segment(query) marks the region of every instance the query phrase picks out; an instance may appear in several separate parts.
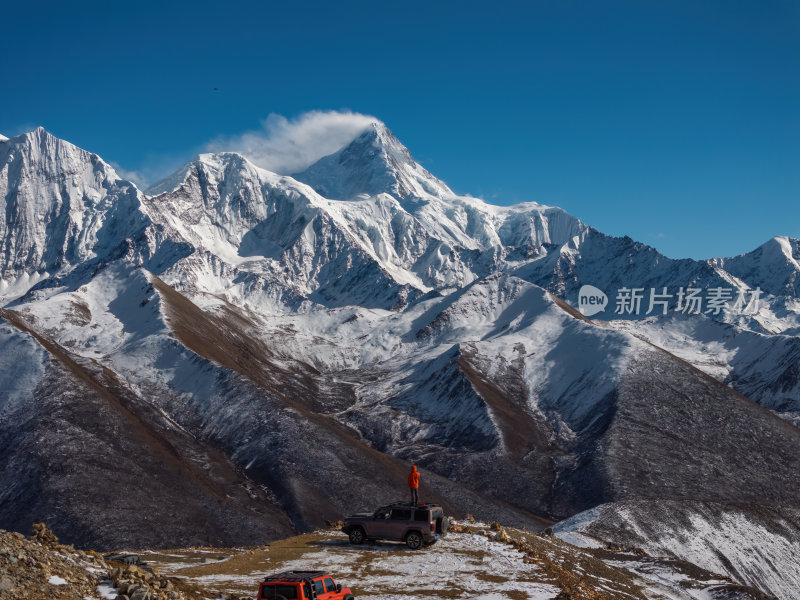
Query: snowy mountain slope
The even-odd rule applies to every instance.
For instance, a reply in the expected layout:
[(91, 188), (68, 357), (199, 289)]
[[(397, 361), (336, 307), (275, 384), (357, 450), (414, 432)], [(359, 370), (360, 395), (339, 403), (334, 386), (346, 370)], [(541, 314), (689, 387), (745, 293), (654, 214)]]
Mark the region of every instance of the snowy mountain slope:
[(705, 317), (677, 315), (666, 318), (652, 318), (635, 321), (616, 320), (609, 324), (613, 328), (629, 332), (667, 350), (722, 382), (728, 384), (768, 409), (797, 422), (800, 414), (800, 338), (792, 335), (769, 335), (757, 333)]
[[(779, 471), (792, 461), (787, 446), (800, 451), (800, 431), (681, 361), (631, 336), (591, 324), (566, 312), (541, 289), (511, 276), (494, 276), (453, 294), (409, 323), (409, 330), (402, 333), (397, 322), (392, 329), (402, 342), (392, 344), (394, 357), (374, 366), (379, 374), (357, 390), (359, 401), (345, 417), (378, 447), (417, 461), (451, 478), (522, 501), (529, 510), (559, 516), (602, 499), (656, 494), (671, 497), (744, 498), (749, 481), (759, 481), (755, 497), (793, 504), (796, 491), (779, 491), (791, 477), (788, 471), (779, 476), (781, 483), (761, 479), (760, 466), (765, 459)], [(508, 473), (502, 478), (485, 477), (477, 466), (490, 459), (494, 471)], [(668, 439), (682, 439), (685, 444), (675, 449)], [(769, 440), (776, 436), (782, 440), (778, 445)], [(720, 448), (730, 448), (720, 459)]]
[[(446, 296), (430, 295), (397, 314), (341, 308), (306, 321), (286, 316), (267, 324), (263, 335), (278, 354), (304, 356), (322, 371), (353, 383), (357, 402), (338, 417), (357, 429), (376, 448), (417, 462), (441, 474), (545, 515), (562, 516), (606, 499), (655, 495), (740, 500), (755, 485), (754, 499), (793, 503), (795, 490), (780, 491), (791, 476), (785, 469), (798, 445), (798, 431), (719, 383), (634, 337), (573, 316), (542, 289), (510, 275), (494, 275)], [(762, 478), (764, 460), (781, 483)], [(492, 463), (490, 474), (480, 467)]]
[[(109, 445), (106, 435), (119, 436), (118, 430), (95, 431), (96, 423), (112, 418), (102, 396), (109, 390), (133, 413), (186, 460), (208, 466), (218, 485), (237, 485), (269, 499), (269, 510), (282, 512), (279, 521), (301, 529), (323, 525), (324, 518), (335, 518), (360, 501), (366, 508), (378, 499), (391, 500), (399, 495), (393, 482), (403, 480), (405, 465), (366, 446), (356, 435), (328, 415), (348, 407), (354, 401), (348, 384), (325, 378), (304, 363), (274, 357), (269, 348), (248, 333), (255, 326), (234, 308), (225, 315), (208, 315), (146, 271), (121, 261), (106, 266), (88, 285), (1, 313), (23, 331), (32, 331), (54, 356), (62, 356), (64, 362), (85, 366), (101, 397), (67, 381), (64, 390), (89, 403), (85, 408), (63, 400), (51, 387), (38, 394), (37, 405), (62, 407), (48, 422), (48, 427), (66, 431), (68, 438), (82, 435), (63, 424), (85, 409), (98, 412), (97, 421), (88, 421), (87, 447)], [(542, 521), (499, 500), (486, 498), (473, 490), (427, 473), (424, 491), (453, 511), (501, 514), (520, 525), (537, 526)], [(167, 525), (162, 536), (153, 534), (146, 517), (126, 514), (127, 527), (115, 532), (87, 528), (83, 535), (108, 544), (170, 545)], [(157, 485), (141, 480), (136, 496), (141, 511), (157, 513), (159, 504), (176, 502)], [(233, 522), (227, 535), (206, 527), (196, 533), (239, 544), (284, 532), (255, 529), (247, 534)], [(102, 465), (86, 459), (82, 481), (107, 476)], [(64, 510), (52, 509), (51, 521), (58, 523), (69, 536), (76, 535)], [(23, 522), (29, 511), (0, 511), (5, 524)], [(361, 480), (356, 489), (348, 483), (354, 473), (372, 473), (370, 481)], [(58, 448), (68, 453), (74, 442), (49, 435)], [(2, 411), (10, 426), (18, 414)], [(98, 330), (107, 332), (104, 345), (96, 339)], [(229, 467), (217, 465), (222, 457), (233, 462)], [(109, 514), (117, 510), (116, 502), (106, 503)], [(79, 484), (74, 477), (67, 477), (66, 486)], [(138, 441), (147, 452), (155, 444)], [(25, 462), (11, 452), (16, 467)], [(29, 510), (44, 510), (41, 504), (33, 503)], [(174, 494), (187, 493), (176, 483)], [(44, 490), (43, 501), (50, 500), (50, 490)], [(232, 481), (224, 469), (236, 472)], [(103, 373), (100, 385), (94, 372)], [(125, 477), (119, 485), (132, 485)], [(18, 402), (16, 393), (7, 404)], [(224, 511), (213, 503), (210, 510)], [(22, 434), (23, 441), (35, 432)]]
[(735, 257), (729, 258), (711, 259), (711, 263), (717, 265), (728, 272), (737, 277), (759, 287), (771, 294), (796, 298), (800, 296), (800, 239), (783, 236), (777, 236), (751, 252)]
[[(283, 355), (269, 331), (245, 312), (223, 304), (208, 314), (141, 269), (122, 262), (107, 266), (85, 287), (17, 307), (16, 313), (59, 346), (112, 371), (180, 429), (224, 452), (257, 485), (265, 486), (289, 512), (293, 524), (301, 529), (319, 524), (320, 516), (343, 511), (355, 492), (327, 482), (346, 481), (353, 471), (372, 473), (370, 483), (360, 482), (358, 495), (367, 506), (377, 497), (392, 498), (393, 480), (402, 480), (402, 464), (389, 467), (387, 454), (418, 462), (427, 469), (428, 493), (457, 509), (479, 514), (488, 508), (520, 523), (526, 520), (518, 510), (560, 515), (606, 500), (655, 492), (730, 499), (741, 486), (758, 491), (758, 498), (790, 503), (796, 489), (766, 481), (768, 475), (733, 461), (718, 461), (716, 449), (735, 442), (749, 462), (767, 452), (777, 459), (768, 476), (784, 482), (782, 454), (796, 452), (796, 441), (776, 418), (763, 422), (760, 414), (735, 420), (732, 429), (709, 437), (710, 451), (696, 430), (688, 431), (692, 451), (662, 455), (657, 435), (650, 446), (628, 433), (641, 417), (635, 402), (629, 419), (617, 419), (632, 363), (629, 355), (650, 347), (631, 337), (573, 317), (539, 288), (512, 276), (493, 276), (452, 295), (420, 303), (419, 312), (402, 328), (399, 314), (389, 331), (373, 333), (394, 348), (395, 359), (355, 369), (325, 373)], [(627, 450), (610, 453), (603, 447), (617, 438), (606, 433), (616, 427), (624, 429), (625, 444), (647, 445), (646, 464), (674, 474), (668, 481), (639, 480), (628, 472), (610, 480), (599, 474), (621, 464), (635, 473), (645, 470)], [(691, 415), (693, 426), (702, 430), (720, 418), (711, 407), (694, 399), (693, 374), (680, 375), (687, 402), (701, 404)], [(583, 367), (568, 369), (575, 348), (584, 348)], [(326, 475), (313, 484), (302, 474), (318, 470), (324, 464)], [(97, 330), (108, 331), (108, 346), (95, 339)], [(652, 384), (657, 387), (669, 380), (669, 372)], [(660, 400), (665, 409), (675, 403), (670, 397)], [(489, 474), (481, 467), (489, 461), (495, 466)], [(702, 465), (710, 460), (715, 464), (711, 473)]]
[(752, 586), (776, 598), (795, 598), (800, 590), (800, 573), (797, 569), (796, 557), (800, 549), (800, 513), (796, 509), (740, 504), (640, 500), (601, 505), (558, 524), (554, 529), (556, 535), (570, 541), (577, 533), (612, 544), (641, 549), (651, 555), (683, 560), (713, 572), (726, 575), (744, 585)]
[(0, 295), (7, 301), (26, 292), (30, 286), (50, 276), (125, 254), (135, 245), (143, 243), (143, 231), (150, 222), (142, 207), (140, 194), (133, 184), (118, 177), (114, 170), (98, 157), (52, 136), (41, 127), (34, 131), (0, 143), (0, 196), (5, 217), (0, 226)]
[[(697, 288), (705, 294), (713, 288), (730, 289), (728, 307), (717, 314), (704, 302), (700, 309), (701, 314), (710, 315), (717, 320), (733, 323), (749, 330), (766, 333), (795, 332), (800, 324), (800, 304), (793, 297), (769, 294), (765, 288), (760, 288), (765, 278), (743, 274), (744, 278), (736, 277), (715, 264), (716, 259), (697, 261), (689, 259), (673, 260), (662, 255), (652, 248), (626, 237), (618, 238), (607, 236), (591, 228), (582, 235), (553, 251), (540, 260), (521, 265), (512, 272), (521, 277), (545, 288), (577, 307), (580, 286), (590, 284), (608, 293), (609, 303), (605, 310), (594, 317), (606, 320), (617, 319), (640, 319), (645, 316), (662, 314), (663, 307), (659, 305), (650, 306), (651, 289), (657, 294), (668, 293), (667, 315), (677, 311), (679, 289)], [(638, 310), (630, 314), (618, 310), (617, 295), (624, 288), (640, 288), (642, 298)], [(744, 306), (750, 313), (730, 309), (741, 291), (745, 291)], [(757, 288), (761, 289), (756, 312), (751, 304), (752, 291)]]
[(0, 411), (0, 480), (0, 517), (5, 527), (23, 530), (42, 518), (59, 525), (66, 537), (81, 545), (95, 544), (108, 549), (124, 544), (170, 545), (176, 539), (193, 539), (197, 543), (229, 543), (250, 538), (254, 544), (265, 536), (284, 535), (294, 530), (268, 493), (242, 476), (228, 458), (192, 437), (132, 389), (123, 379), (94, 361), (78, 356), (32, 331), (25, 317), (3, 309), (2, 350), (13, 348), (17, 361), (26, 357), (37, 373), (23, 384), (33, 389), (22, 395), (19, 386)]

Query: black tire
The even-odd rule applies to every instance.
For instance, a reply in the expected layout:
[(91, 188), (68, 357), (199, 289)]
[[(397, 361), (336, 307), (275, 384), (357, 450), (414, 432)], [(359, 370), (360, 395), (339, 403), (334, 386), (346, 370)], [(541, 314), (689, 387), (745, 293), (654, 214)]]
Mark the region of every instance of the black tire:
[(357, 545), (363, 544), (366, 538), (365, 530), (361, 527), (354, 527), (349, 534), (349, 538), (350, 544)]
[(344, 599), (345, 600), (355, 600), (353, 595), (346, 595)]
[(415, 531), (411, 531), (406, 535), (405, 542), (408, 547), (413, 550), (419, 549), (423, 544), (423, 538), (420, 532)]

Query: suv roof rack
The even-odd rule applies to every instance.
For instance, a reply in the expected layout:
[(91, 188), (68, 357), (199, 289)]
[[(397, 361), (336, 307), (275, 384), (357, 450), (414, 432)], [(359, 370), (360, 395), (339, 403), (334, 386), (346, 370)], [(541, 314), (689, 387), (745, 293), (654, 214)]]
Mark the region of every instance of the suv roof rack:
[(405, 501), (397, 501), (384, 506), (387, 507), (392, 507), (415, 508), (415, 509), (420, 508), (438, 507), (442, 506), (438, 503), (431, 503), (423, 502), (413, 503)]
[(292, 581), (304, 581), (325, 575), (326, 571), (287, 571), (280, 573), (269, 575), (264, 578), (264, 582), (277, 580)]

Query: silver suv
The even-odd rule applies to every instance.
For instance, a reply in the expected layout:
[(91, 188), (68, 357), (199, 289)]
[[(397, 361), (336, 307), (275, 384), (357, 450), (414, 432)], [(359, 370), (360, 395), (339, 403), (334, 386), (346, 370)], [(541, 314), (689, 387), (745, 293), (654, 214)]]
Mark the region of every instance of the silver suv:
[(351, 544), (361, 544), (367, 540), (383, 539), (405, 542), (408, 547), (415, 550), (425, 545), (429, 545), (446, 535), (450, 519), (444, 515), (442, 507), (438, 504), (422, 503), (414, 504), (398, 502), (378, 508), (374, 513), (359, 513), (346, 518), (342, 530), (348, 535)]

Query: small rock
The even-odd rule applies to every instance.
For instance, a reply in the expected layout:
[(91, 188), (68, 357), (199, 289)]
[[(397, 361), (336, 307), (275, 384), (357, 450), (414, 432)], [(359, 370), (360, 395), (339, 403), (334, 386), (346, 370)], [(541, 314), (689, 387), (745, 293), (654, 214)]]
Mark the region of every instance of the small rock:
[(14, 589), (15, 585), (13, 580), (9, 577), (4, 576), (0, 578), (0, 594), (4, 592), (9, 592)]
[(138, 587), (134, 593), (130, 594), (130, 600), (150, 600), (150, 593), (148, 589), (144, 587)]
[(33, 527), (32, 539), (44, 545), (51, 546), (58, 545), (59, 541), (53, 532), (48, 529), (44, 523), (35, 523)]

